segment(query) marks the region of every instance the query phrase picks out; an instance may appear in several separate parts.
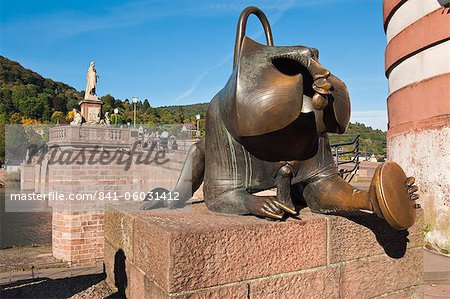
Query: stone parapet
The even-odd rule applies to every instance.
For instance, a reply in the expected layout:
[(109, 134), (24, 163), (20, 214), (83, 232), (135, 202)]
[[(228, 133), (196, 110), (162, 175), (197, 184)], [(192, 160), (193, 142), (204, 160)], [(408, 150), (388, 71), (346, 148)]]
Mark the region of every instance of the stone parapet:
[(334, 298), (363, 298), (409, 294), (420, 297), (423, 277), (422, 250), (423, 225), (421, 212), (415, 225), (407, 231), (395, 231), (375, 215), (327, 216), (303, 212), (299, 219), (289, 219), (284, 222), (274, 222), (250, 216), (237, 216), (212, 213), (201, 203), (179, 210), (168, 210), (138, 211), (138, 204), (121, 203), (110, 206), (105, 215), (105, 263), (108, 283), (125, 292), (128, 298)]
[(126, 146), (130, 146), (136, 141), (132, 137), (133, 134), (137, 134), (137, 131), (127, 128), (120, 128), (100, 126), (90, 125), (84, 125), (80, 126), (58, 126), (50, 128), (49, 133), (49, 146), (56, 145), (61, 147), (73, 145), (76, 146), (93, 144), (91, 146), (101, 146), (105, 147), (109, 146), (116, 147), (120, 145)]

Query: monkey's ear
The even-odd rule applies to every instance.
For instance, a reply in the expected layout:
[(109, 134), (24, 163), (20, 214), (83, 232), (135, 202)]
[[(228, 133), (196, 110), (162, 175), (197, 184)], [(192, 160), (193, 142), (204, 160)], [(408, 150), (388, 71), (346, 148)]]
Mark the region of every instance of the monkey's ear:
[(241, 60), (253, 55), (254, 55), (254, 53), (267, 47), (269, 46), (263, 45), (246, 36), (243, 39), (242, 45), (239, 54), (239, 58), (237, 62), (237, 65), (239, 65)]
[(319, 50), (315, 48), (310, 48), (312, 52), (314, 58), (318, 61), (319, 59)]

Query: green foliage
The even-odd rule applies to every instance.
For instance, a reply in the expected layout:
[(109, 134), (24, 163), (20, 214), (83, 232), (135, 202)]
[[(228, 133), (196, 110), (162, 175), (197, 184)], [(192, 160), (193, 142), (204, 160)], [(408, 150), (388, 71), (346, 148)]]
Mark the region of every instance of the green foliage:
[(75, 109), (79, 110), (80, 108), (78, 102), (78, 100), (76, 99), (72, 99), (72, 98), (68, 100), (66, 106), (66, 110), (69, 111), (73, 111), (71, 110)]
[(63, 112), (59, 111), (54, 111), (51, 117), (51, 122), (55, 124), (58, 123), (63, 123), (65, 119), (65, 116)]
[(118, 124), (122, 124), (123, 122), (123, 121), (119, 114), (111, 114), (110, 119), (111, 124), (113, 125)]
[(357, 122), (355, 123), (350, 123), (345, 133), (341, 135), (337, 134), (329, 134), (330, 143), (347, 142), (351, 141), (356, 135), (360, 135), (360, 153), (374, 154), (380, 157), (380, 160), (386, 153), (386, 132), (378, 129), (373, 129), (369, 126)]
[(38, 120), (42, 122), (49, 122), (54, 111), (59, 111), (65, 113), (74, 108), (78, 108), (78, 103), (82, 98), (82, 94), (66, 84), (45, 78), (34, 72), (24, 68), (18, 63), (10, 60), (0, 55), (0, 113), (5, 113), (6, 117), (9, 122), (14, 123), (16, 119), (10, 120), (15, 113), (19, 113), (24, 117)]

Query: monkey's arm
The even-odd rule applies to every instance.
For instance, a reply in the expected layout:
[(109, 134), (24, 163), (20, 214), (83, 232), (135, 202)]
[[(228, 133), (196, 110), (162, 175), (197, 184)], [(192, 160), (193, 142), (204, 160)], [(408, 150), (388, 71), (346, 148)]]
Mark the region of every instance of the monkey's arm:
[(338, 78), (333, 75), (330, 75), (327, 80), (334, 86), (330, 89), (331, 94), (327, 96), (328, 98), (328, 104), (323, 111), (324, 112), (323, 119), (327, 132), (339, 133), (340, 134), (344, 133), (349, 123), (350, 117), (350, 100), (348, 91), (345, 83)]

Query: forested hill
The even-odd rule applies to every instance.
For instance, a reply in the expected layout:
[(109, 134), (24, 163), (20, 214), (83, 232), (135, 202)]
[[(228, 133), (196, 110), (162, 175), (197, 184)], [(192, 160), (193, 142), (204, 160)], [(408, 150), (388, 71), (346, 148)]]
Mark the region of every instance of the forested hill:
[[(75, 108), (79, 109), (78, 102), (84, 97), (84, 91), (78, 91), (69, 85), (46, 78), (31, 70), (25, 68), (18, 63), (1, 56), (0, 57), (0, 123), (25, 123), (29, 122), (50, 123), (69, 123), (71, 116), (70, 112)], [(165, 123), (169, 124), (178, 123), (195, 123), (195, 114), (201, 114), (203, 120), (208, 103), (180, 106), (150, 107), (149, 100), (145, 99), (137, 104), (137, 123), (154, 124)], [(100, 98), (105, 104), (102, 109), (112, 115), (115, 108), (120, 109), (116, 119), (118, 124), (132, 122), (133, 116), (133, 106), (128, 99), (120, 100), (108, 94)]]
[(23, 67), (18, 63), (10, 60), (0, 55), (0, 113), (2, 122), (11, 123), (17, 123), (21, 117), (43, 121), (50, 121), (53, 111), (61, 111), (64, 113), (76, 106), (78, 102), (82, 98), (82, 94), (69, 85), (49, 79), (45, 78), (34, 72)]
[[(83, 98), (84, 92), (80, 92), (66, 84), (45, 78), (34, 72), (23, 67), (18, 63), (1, 56), (0, 57), (0, 123), (24, 123), (28, 122), (49, 123), (68, 123), (71, 119), (70, 111), (74, 108), (79, 109), (78, 102)], [(201, 114), (200, 126), (203, 132), (206, 112), (209, 103), (196, 104), (179, 106), (151, 107), (149, 100), (145, 99), (137, 104), (137, 123), (150, 124), (160, 124), (189, 123), (195, 124), (195, 114)], [(331, 135), (331, 142), (350, 140), (354, 135), (361, 134), (361, 147), (362, 151), (385, 153), (386, 139), (385, 132), (367, 127), (363, 124), (356, 123), (350, 125), (345, 135)], [(108, 94), (100, 98), (105, 103), (103, 107), (104, 112), (109, 112), (115, 123), (122, 123), (133, 122), (133, 104), (126, 100), (117, 99)], [(119, 109), (118, 115), (113, 115), (114, 107)]]
[(386, 132), (378, 129), (374, 129), (361, 123), (350, 123), (345, 133), (341, 135), (337, 134), (330, 134), (330, 143), (345, 142), (351, 141), (356, 135), (360, 135), (360, 151), (364, 153), (370, 153), (382, 155), (386, 154)]

